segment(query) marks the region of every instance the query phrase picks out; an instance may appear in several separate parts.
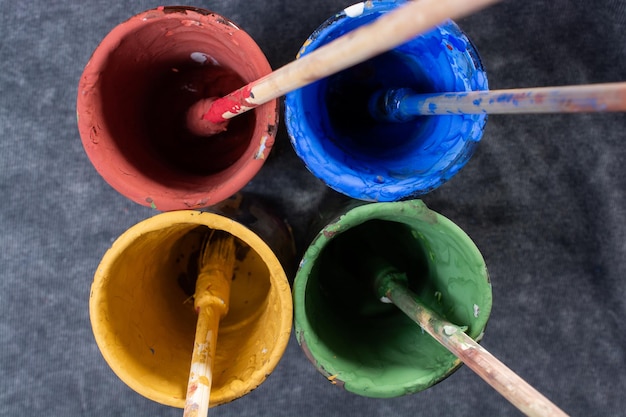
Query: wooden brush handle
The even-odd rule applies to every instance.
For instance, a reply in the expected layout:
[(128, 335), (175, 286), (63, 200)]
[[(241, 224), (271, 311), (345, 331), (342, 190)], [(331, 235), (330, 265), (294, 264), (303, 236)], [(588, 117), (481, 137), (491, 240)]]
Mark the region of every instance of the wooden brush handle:
[(516, 407), (528, 416), (538, 417), (567, 416), (565, 413), (466, 334), (457, 326), (444, 319), (417, 300), (416, 295), (409, 290), (406, 285), (391, 278), (383, 278), (377, 285), (379, 292), (383, 294), (434, 338), (462, 361)]
[(335, 40), (224, 97), (213, 101), (209, 110), (203, 115), (203, 119), (216, 123), (220, 123), (257, 106), (284, 95), (299, 88), (348, 68), (396, 47), (443, 22), (447, 19), (458, 19), (499, 1), (500, 0), (421, 0), (410, 2), (380, 17), (372, 23), (362, 26)]
[(626, 112), (626, 82), (612, 83), (497, 90), (420, 94), (408, 89), (391, 90), (374, 95), (370, 103), (370, 111), (375, 118), (390, 121), (406, 121), (420, 115), (442, 115), (469, 114), (558, 113), (604, 112)]
[(217, 335), (221, 313), (209, 306), (200, 309), (197, 322), (196, 331), (185, 404), (183, 415), (186, 417), (203, 417), (208, 415), (209, 402), (212, 380), (213, 360), (214, 360), (217, 341)]
[(198, 317), (184, 411), (184, 417), (206, 417), (208, 413), (210, 395), (212, 383), (213, 364), (216, 350), (218, 329), (221, 318), (228, 313), (231, 283), (234, 270), (235, 254), (235, 246), (234, 237), (224, 232), (218, 232), (216, 238), (212, 239), (213, 233), (203, 242), (198, 266), (199, 270), (194, 297), (194, 307), (198, 313)]

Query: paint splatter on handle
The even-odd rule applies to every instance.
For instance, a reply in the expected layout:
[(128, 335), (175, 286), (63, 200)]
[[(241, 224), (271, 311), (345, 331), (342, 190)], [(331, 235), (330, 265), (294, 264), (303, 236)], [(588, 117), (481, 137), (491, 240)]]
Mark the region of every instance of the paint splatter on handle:
[(377, 93), (370, 99), (370, 113), (379, 120), (402, 122), (409, 120), (421, 115), (450, 115), (469, 114), (556, 113), (607, 112), (626, 112), (626, 82), (552, 87), (528, 88), (486, 91), (454, 92), (431, 94), (419, 94), (409, 89), (396, 89)]
[(462, 328), (448, 321), (424, 304), (407, 286), (404, 274), (398, 273), (391, 273), (377, 277), (376, 285), (378, 293), (384, 295), (442, 345), (461, 360), (487, 383), (527, 416), (545, 417), (550, 416), (568, 416), (564, 412), (465, 333)]

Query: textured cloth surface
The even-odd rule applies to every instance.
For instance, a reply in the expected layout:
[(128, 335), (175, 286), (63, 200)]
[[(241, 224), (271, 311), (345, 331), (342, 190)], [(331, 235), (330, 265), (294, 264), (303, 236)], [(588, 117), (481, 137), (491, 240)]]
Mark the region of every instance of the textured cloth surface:
[[(0, 416), (30, 415), (63, 416), (178, 416), (182, 410), (159, 405), (130, 390), (108, 367), (95, 344), (89, 320), (88, 299), (94, 272), (107, 247), (127, 228), (157, 213), (121, 197), (99, 176), (84, 153), (76, 125), (75, 106), (79, 76), (95, 47), (115, 25), (142, 11), (162, 4), (150, 1), (118, 2), (0, 1), (0, 111), (0, 272)], [(626, 407), (626, 174), (626, 114), (490, 115), (483, 139), (471, 161), (450, 182), (422, 198), (430, 208), (450, 218), (470, 235), (484, 256), (492, 279), (494, 306), (482, 345), (565, 411), (576, 416), (622, 416)], [(490, 89), (626, 81), (626, 1), (510, 0), (458, 21), (479, 50), (488, 73)], [(257, 390), (242, 398), (209, 411), (214, 416), (512, 416), (520, 413), (465, 366), (433, 388), (410, 396), (386, 400), (362, 398), (332, 385), (315, 370), (292, 338), (279, 366)], [(297, 1), (198, 1), (192, 5), (210, 9), (234, 20), (256, 40), (275, 69), (292, 60), (307, 36), (327, 18), (352, 3), (335, 0)], [(282, 126), (275, 148), (259, 174), (245, 189), (264, 196), (292, 224), (300, 252), (306, 247), (307, 225), (330, 191), (310, 174), (293, 151)]]

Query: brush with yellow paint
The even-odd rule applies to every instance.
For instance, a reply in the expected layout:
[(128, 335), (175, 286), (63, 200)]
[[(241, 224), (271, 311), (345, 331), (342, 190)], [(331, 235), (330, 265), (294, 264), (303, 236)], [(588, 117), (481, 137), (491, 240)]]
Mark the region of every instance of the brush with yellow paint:
[(235, 255), (235, 244), (234, 237), (226, 232), (213, 230), (203, 241), (199, 257), (198, 276), (195, 287), (194, 306), (198, 315), (195, 338), (183, 417), (202, 417), (208, 414), (210, 392), (211, 388), (213, 363), (216, 349), (218, 328), (220, 321), (228, 312), (231, 283), (234, 271)]

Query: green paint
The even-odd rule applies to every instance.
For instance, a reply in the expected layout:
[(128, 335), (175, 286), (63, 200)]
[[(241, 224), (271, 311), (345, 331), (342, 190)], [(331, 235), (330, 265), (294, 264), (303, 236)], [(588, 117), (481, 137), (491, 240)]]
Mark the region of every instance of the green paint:
[(318, 369), (327, 376), (336, 375), (335, 383), (343, 382), (346, 389), (357, 394), (372, 397), (394, 397), (422, 390), (442, 380), (459, 366), (460, 361), (437, 342), (396, 307), (379, 301), (371, 277), (372, 265), (367, 262), (375, 256), (382, 258), (394, 269), (406, 272), (409, 288), (430, 308), (451, 322), (468, 328), (467, 333), (475, 339), (481, 336), (491, 311), (491, 289), (484, 261), (475, 245), (460, 228), (444, 217), (430, 210), (419, 200), (398, 202), (365, 204), (349, 210), (322, 230), (306, 251), (294, 283), (295, 326), (299, 342), (305, 345)]

